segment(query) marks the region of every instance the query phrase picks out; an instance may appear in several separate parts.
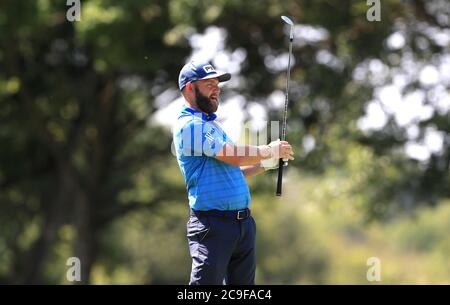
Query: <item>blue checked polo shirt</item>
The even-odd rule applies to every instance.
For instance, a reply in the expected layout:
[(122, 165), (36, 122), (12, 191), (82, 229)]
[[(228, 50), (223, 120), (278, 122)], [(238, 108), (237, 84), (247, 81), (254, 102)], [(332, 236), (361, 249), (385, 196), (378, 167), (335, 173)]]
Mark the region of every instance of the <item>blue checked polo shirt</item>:
[(236, 210), (243, 209), (248, 207), (251, 199), (249, 189), (243, 174), (239, 167), (226, 163), (214, 158), (221, 149), (225, 143), (232, 143), (221, 127), (215, 121), (216, 115), (212, 114), (208, 116), (196, 110), (183, 105), (181, 112), (175, 125), (173, 131), (174, 144), (176, 152), (177, 160), (185, 181), (188, 194), (189, 204), (192, 209), (202, 211), (215, 209), (218, 210)]

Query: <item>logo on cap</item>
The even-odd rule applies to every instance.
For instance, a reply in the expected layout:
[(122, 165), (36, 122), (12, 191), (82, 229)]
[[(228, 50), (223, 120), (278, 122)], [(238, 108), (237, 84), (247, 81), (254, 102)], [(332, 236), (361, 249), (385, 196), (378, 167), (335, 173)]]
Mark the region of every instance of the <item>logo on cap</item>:
[(213, 66), (211, 65), (205, 65), (203, 68), (206, 73), (216, 72), (215, 71), (215, 70)]

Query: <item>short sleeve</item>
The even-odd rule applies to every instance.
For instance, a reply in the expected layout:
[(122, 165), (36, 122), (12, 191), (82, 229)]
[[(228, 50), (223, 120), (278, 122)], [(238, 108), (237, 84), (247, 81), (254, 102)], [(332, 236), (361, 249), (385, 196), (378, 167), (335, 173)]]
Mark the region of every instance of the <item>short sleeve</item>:
[(184, 156), (202, 156), (215, 157), (220, 150), (222, 149), (226, 142), (226, 137), (222, 131), (216, 126), (211, 123), (198, 120), (191, 120), (184, 125), (180, 131), (181, 135), (181, 150)]

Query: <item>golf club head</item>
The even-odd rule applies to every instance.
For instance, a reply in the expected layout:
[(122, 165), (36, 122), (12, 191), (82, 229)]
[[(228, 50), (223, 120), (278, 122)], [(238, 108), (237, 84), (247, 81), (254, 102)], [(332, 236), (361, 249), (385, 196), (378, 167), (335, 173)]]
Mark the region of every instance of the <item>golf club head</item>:
[(281, 16), (281, 19), (286, 23), (290, 25), (290, 35), (289, 35), (290, 37), (291, 43), (293, 39), (293, 30), (294, 24), (293, 22), (289, 17), (285, 16)]
[(281, 19), (291, 26), (295, 25), (294, 24), (293, 22), (289, 17), (285, 16), (281, 16)]

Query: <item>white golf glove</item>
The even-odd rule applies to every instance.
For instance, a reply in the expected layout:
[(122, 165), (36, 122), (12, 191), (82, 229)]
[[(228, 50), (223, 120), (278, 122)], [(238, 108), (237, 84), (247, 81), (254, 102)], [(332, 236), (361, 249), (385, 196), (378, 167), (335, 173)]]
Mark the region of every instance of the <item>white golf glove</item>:
[[(270, 143), (268, 145), (272, 150), (271, 154), (276, 156), (268, 159), (264, 159), (260, 161), (261, 166), (267, 171), (268, 170), (275, 169), (279, 167), (279, 157), (277, 157), (278, 153), (278, 152), (273, 150), (274, 146), (276, 146), (280, 144), (280, 139), (277, 139), (277, 140)], [(286, 158), (285, 158), (282, 160), (286, 162), (289, 160)]]
[(270, 158), (268, 159), (264, 159), (260, 161), (261, 166), (264, 167), (265, 171), (274, 169), (278, 168), (279, 164), (279, 159), (277, 158)]

